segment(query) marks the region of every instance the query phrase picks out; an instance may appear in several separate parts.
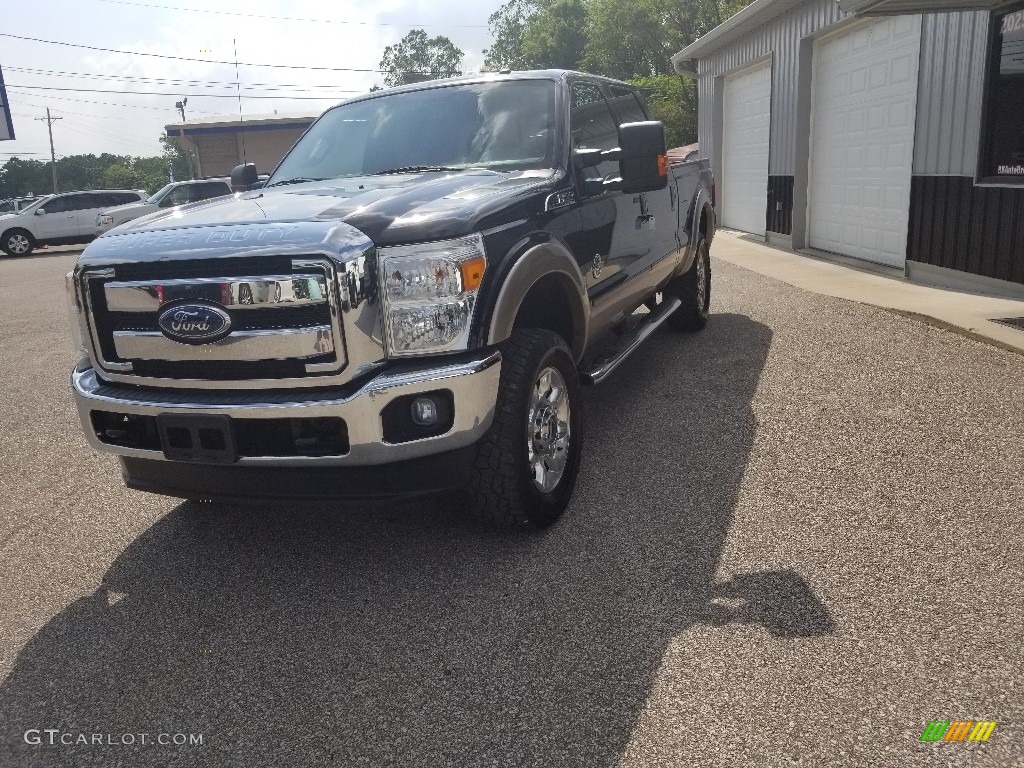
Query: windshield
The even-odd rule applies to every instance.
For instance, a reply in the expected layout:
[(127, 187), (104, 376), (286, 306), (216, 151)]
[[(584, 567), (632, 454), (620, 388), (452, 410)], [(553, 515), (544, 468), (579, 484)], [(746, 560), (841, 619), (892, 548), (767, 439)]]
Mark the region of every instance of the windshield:
[(334, 108), (323, 115), (297, 143), (274, 174), (267, 186), (297, 179), (309, 180), (442, 168), (483, 167), (510, 170), (552, 168), (555, 127), (555, 82), (543, 80), (523, 80), (450, 86), (378, 97)]
[(43, 206), (46, 202), (55, 196), (51, 195), (36, 200), (21, 208), (19, 212), (22, 213), (31, 212), (39, 207)]
[(15, 212), (15, 202), (12, 200), (0, 202), (0, 214)]
[(175, 187), (175, 183), (169, 183), (148, 198), (148, 203), (151, 204), (158, 205), (169, 192)]

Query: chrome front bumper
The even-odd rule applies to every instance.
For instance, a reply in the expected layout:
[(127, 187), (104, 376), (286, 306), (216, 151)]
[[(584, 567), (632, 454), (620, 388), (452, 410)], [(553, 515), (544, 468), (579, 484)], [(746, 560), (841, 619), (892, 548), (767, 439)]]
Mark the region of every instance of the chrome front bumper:
[[(167, 461), (162, 451), (121, 447), (102, 442), (96, 434), (89, 414), (93, 411), (156, 417), (161, 414), (198, 415), (226, 415), (236, 419), (269, 419), (335, 417), (346, 421), (350, 449), (345, 456), (315, 457), (245, 456), (231, 466), (267, 467), (360, 466), (380, 465), (443, 453), (470, 446), (481, 438), (493, 420), (501, 366), (501, 354), (492, 350), (472, 359), (397, 372), (385, 372), (373, 378), (356, 391), (345, 396), (294, 390), (232, 392), (223, 390), (172, 390), (145, 389), (100, 381), (93, 369), (73, 372), (72, 386), (83, 429), (90, 444), (97, 450), (129, 458)], [(444, 435), (395, 444), (384, 442), (381, 412), (395, 398), (436, 390), (450, 390), (454, 400), (454, 424)]]

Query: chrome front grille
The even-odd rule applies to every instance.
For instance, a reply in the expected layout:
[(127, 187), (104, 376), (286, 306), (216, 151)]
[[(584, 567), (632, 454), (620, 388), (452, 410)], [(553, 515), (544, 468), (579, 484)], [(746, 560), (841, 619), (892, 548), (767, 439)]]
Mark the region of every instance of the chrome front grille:
[[(173, 264), (155, 263), (150, 275), (142, 265), (134, 264), (126, 275), (115, 268), (83, 272), (82, 291), (86, 303), (88, 328), (95, 363), (115, 380), (172, 385), (208, 383), (223, 387), (234, 381), (248, 387), (253, 381), (298, 380), (309, 385), (336, 380), (346, 366), (345, 345), (333, 267), (327, 259), (314, 258), (267, 262), (261, 266), (275, 267), (269, 274), (256, 272), (252, 259), (229, 264), (179, 264), (186, 277), (173, 277)], [(231, 319), (231, 332), (223, 339), (201, 344), (176, 342), (161, 331), (158, 321), (161, 312), (187, 301), (212, 304), (225, 310)]]

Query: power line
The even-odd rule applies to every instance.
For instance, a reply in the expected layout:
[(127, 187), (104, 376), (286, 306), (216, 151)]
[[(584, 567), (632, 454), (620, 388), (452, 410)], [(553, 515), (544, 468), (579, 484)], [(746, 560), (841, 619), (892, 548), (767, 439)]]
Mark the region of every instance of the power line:
[[(125, 108), (142, 109), (161, 111), (165, 113), (169, 111), (168, 108), (135, 104), (131, 105), (101, 101), (77, 99), (68, 97), (54, 96), (47, 96), (47, 100), (55, 100), (102, 105), (113, 106)], [(196, 110), (192, 110), (200, 114), (209, 115), (217, 115), (217, 113)], [(11, 90), (12, 86), (7, 86), (8, 90)], [(36, 95), (34, 94), (24, 94), (27, 95)]]
[[(57, 96), (46, 96), (47, 100), (73, 101), (71, 102), (113, 106), (131, 109), (146, 109), (167, 112), (167, 108), (135, 104), (131, 105), (114, 103), (102, 101), (83, 100)], [(97, 115), (78, 113), (62, 110), (67, 114), (75, 114), (86, 117), (100, 117), (104, 119), (136, 120), (136, 117), (123, 117), (111, 115)], [(24, 100), (26, 96), (33, 96), (37, 94), (24, 94), (18, 93), (19, 98), (18, 103), (27, 107), (32, 107), (44, 109), (45, 105), (39, 104)], [(193, 110), (197, 113), (207, 115), (216, 115), (217, 113)]]
[[(235, 61), (214, 60), (121, 50), (59, 41), (55, 41), (4, 33), (0, 33), (0, 37), (4, 37), (32, 42), (85, 49), (102, 52), (149, 57), (171, 60), (196, 62), (210, 64), (234, 65)], [(385, 71), (376, 69), (308, 66), (238, 62), (240, 66), (273, 68), (282, 69), (314, 71), (357, 72), (379, 74)]]
[(434, 27), (441, 26), (449, 28), (487, 29), (489, 25), (464, 25), (443, 23), (435, 24), (421, 24), (417, 23), (397, 24), (382, 22), (367, 22), (332, 19), (325, 19), (298, 17), (263, 15), (239, 12), (235, 12), (138, 3), (127, 0), (98, 0), (107, 3), (153, 9), (169, 10), (249, 18), (267, 19), (277, 21), (287, 21), (343, 24), (369, 26), (404, 27)]
[(158, 139), (142, 137), (136, 134), (124, 133), (119, 131), (106, 129), (99, 126), (92, 125), (69, 117), (67, 120), (70, 126), (78, 126), (78, 131), (87, 131), (96, 135), (93, 137), (109, 140), (115, 140), (140, 145), (144, 145), (152, 148), (153, 145), (158, 143)]
[[(7, 71), (29, 74), (108, 80), (116, 80), (135, 81), (181, 87), (205, 87), (212, 86), (235, 87), (234, 81), (197, 80), (121, 75), (107, 75), (96, 73), (86, 73), (8, 66)], [(242, 84), (243, 89), (250, 88), (260, 88), (266, 90), (274, 90), (280, 88), (297, 88), (302, 89), (329, 88), (337, 92), (348, 93), (363, 92), (352, 90), (341, 90), (332, 85), (306, 84), (256, 83)]]
[[(107, 89), (57, 87), (33, 85), (11, 84), (6, 87), (24, 89), (82, 93), (108, 93), (128, 95), (144, 95), (168, 97), (175, 97), (179, 94), (163, 92)], [(337, 101), (338, 97), (330, 96), (300, 96), (278, 95), (246, 95), (247, 99), (309, 100), (332, 101)], [(196, 98), (223, 98), (236, 99), (236, 94), (197, 94)], [(348, 93), (362, 93), (365, 91), (348, 91)]]

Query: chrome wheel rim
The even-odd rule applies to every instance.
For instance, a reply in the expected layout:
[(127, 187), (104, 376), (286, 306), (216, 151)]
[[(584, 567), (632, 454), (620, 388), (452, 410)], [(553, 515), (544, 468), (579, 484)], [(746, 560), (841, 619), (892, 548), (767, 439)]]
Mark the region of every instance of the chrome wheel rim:
[(29, 245), (28, 239), (24, 235), (18, 234), (14, 234), (8, 240), (8, 246), (12, 253), (18, 254), (22, 254), (28, 251)]
[(528, 458), (534, 484), (542, 493), (549, 493), (555, 489), (563, 477), (567, 462), (571, 436), (569, 395), (563, 377), (557, 369), (548, 366), (540, 372), (531, 390), (528, 414), (527, 435)]
[(706, 309), (707, 289), (707, 280), (706, 267), (705, 248), (702, 246), (697, 255), (696, 272), (696, 295), (699, 312), (704, 313)]

